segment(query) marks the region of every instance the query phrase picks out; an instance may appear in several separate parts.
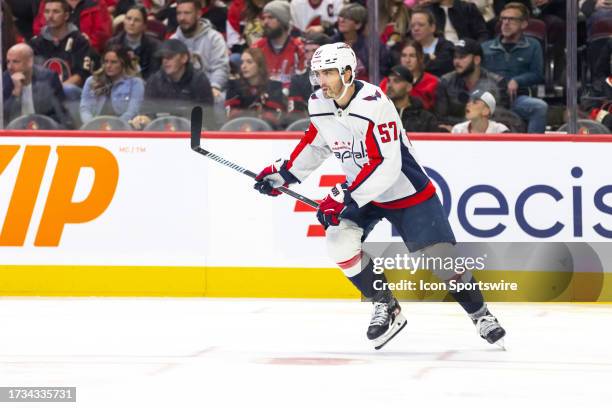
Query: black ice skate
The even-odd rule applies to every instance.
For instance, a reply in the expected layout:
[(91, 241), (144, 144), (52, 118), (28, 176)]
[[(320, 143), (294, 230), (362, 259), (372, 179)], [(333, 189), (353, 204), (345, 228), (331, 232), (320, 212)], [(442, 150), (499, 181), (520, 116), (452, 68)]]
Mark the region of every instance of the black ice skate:
[(375, 349), (379, 350), (406, 326), (406, 319), (401, 313), (401, 307), (390, 291), (385, 292), (381, 291), (375, 295), (373, 303), (374, 309), (371, 321), (367, 331), (367, 335), (368, 339), (373, 341)]
[(501, 326), (496, 318), (487, 310), (486, 313), (478, 318), (472, 318), (472, 320), (475, 325), (480, 336), (488, 342), (488, 343), (497, 345), (504, 349), (505, 349), (504, 342), (504, 336), (506, 335), (506, 331)]

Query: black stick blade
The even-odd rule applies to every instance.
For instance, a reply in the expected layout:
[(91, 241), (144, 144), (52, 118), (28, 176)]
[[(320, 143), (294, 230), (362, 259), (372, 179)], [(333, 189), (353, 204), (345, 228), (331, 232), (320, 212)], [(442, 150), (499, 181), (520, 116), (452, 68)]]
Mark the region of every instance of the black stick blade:
[(203, 110), (199, 105), (193, 108), (191, 115), (191, 148), (194, 149), (199, 148), (200, 144), (201, 133), (203, 121)]

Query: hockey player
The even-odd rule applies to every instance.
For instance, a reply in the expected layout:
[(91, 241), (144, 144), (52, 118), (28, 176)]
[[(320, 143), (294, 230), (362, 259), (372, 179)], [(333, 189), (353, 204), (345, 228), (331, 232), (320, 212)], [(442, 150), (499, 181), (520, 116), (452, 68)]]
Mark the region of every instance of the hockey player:
[[(332, 154), (338, 159), (346, 176), (346, 182), (335, 186), (319, 205), (317, 217), (326, 230), (326, 239), (329, 255), (364, 297), (372, 300), (374, 308), (367, 335), (377, 349), (381, 348), (407, 324), (399, 304), (389, 289), (376, 290), (386, 281), (384, 274), (374, 274), (371, 257), (362, 250), (362, 242), (378, 221), (385, 217), (398, 230), (405, 244), (411, 252), (422, 250), (428, 257), (445, 256), (453, 253), (455, 238), (432, 183), (417, 161), (414, 150), (406, 135), (394, 105), (378, 87), (366, 82), (353, 79), (357, 63), (354, 51), (345, 42), (320, 46), (311, 59), (311, 78), (321, 88), (309, 98), (308, 107), (311, 123), (303, 138), (286, 161), (280, 160), (262, 170), (256, 178), (255, 190), (274, 197), (280, 194), (276, 187), (301, 182)], [(480, 290), (460, 291), (452, 294), (470, 316), (481, 336), (490, 343), (495, 343), (504, 337), (505, 331), (487, 308)], [(461, 274), (445, 270), (433, 270), (442, 281), (475, 282), (469, 271)], [(361, 145), (365, 146), (367, 155), (361, 154)]]

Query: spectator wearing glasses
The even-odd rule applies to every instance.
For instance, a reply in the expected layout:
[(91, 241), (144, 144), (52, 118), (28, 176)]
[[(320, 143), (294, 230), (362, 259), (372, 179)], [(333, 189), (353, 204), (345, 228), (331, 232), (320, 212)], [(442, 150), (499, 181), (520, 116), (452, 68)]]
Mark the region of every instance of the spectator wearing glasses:
[(493, 40), (489, 40), (482, 45), (484, 56), (484, 67), (488, 70), (504, 77), (508, 81), (507, 89), (512, 110), (528, 123), (528, 133), (545, 133), (548, 107), (544, 101), (530, 96), (530, 87), (543, 83), (543, 55), (541, 47), (538, 41), (523, 34), (528, 25), (529, 11), (523, 4), (514, 2), (506, 4), (500, 15), (501, 27), (501, 34)]

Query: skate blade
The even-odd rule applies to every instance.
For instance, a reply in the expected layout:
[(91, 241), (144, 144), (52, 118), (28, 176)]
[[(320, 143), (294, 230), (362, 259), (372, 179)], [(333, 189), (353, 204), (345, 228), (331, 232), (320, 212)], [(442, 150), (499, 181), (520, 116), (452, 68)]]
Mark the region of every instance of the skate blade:
[(496, 342), (493, 344), (501, 348), (502, 350), (507, 351), (507, 348), (505, 346), (505, 337), (503, 337)]
[(400, 313), (396, 316), (392, 325), (386, 333), (371, 341), (374, 343), (374, 348), (377, 350), (381, 349), (384, 346), (392, 339), (406, 326), (407, 322), (405, 317)]

